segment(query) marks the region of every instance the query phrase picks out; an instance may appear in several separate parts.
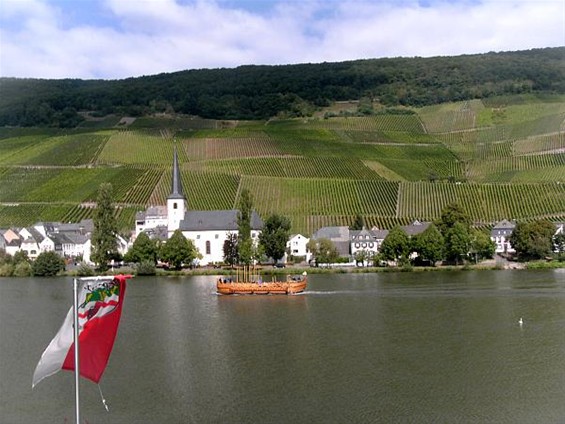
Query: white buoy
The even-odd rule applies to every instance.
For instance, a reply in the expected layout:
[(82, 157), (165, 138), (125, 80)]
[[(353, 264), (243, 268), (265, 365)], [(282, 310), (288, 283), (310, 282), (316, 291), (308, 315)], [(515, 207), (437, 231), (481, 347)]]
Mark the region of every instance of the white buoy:
[(524, 324), (523, 319), (521, 316), (518, 322), (520, 326), (523, 326), (523, 322)]

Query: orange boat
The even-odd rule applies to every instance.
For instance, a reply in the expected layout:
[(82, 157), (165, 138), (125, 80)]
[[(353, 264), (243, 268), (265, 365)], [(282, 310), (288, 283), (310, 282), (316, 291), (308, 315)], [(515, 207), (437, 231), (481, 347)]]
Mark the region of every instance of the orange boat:
[(304, 291), (307, 285), (307, 276), (305, 272), (303, 275), (298, 277), (292, 277), (288, 276), (286, 281), (278, 281), (264, 282), (259, 279), (258, 281), (247, 281), (243, 282), (239, 281), (233, 281), (228, 278), (219, 278), (217, 281), (217, 293), (226, 295), (233, 294), (295, 294)]

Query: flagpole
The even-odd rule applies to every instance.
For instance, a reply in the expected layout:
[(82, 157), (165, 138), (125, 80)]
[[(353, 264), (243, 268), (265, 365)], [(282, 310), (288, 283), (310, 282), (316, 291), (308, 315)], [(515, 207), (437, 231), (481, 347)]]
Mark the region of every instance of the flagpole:
[(78, 282), (75, 277), (73, 285), (74, 293), (74, 308), (73, 312), (74, 318), (74, 349), (75, 371), (75, 402), (76, 420), (76, 424), (80, 424), (80, 398), (79, 381), (80, 373), (79, 350), (79, 331), (78, 324), (79, 326), (78, 311)]

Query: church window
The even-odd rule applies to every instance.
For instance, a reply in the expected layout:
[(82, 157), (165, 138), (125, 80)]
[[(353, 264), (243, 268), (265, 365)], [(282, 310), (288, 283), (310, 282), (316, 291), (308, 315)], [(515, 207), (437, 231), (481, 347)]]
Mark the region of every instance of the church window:
[(177, 203), (175, 203), (177, 202), (173, 203), (173, 209), (177, 209)]
[(206, 241), (206, 254), (209, 255), (211, 254), (211, 245), (210, 241)]

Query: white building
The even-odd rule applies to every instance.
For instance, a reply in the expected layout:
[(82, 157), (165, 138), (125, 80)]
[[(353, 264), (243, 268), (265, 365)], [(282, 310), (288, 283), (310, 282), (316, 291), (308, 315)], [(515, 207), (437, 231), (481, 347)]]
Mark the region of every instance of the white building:
[[(364, 228), (361, 230), (350, 230), (350, 250), (353, 257), (360, 251), (364, 251), (372, 256), (377, 254), (382, 243), (388, 234), (389, 230), (382, 230), (375, 228), (369, 230)], [(369, 265), (370, 260), (366, 260), (363, 265)]]
[(168, 224), (167, 206), (150, 206), (144, 211), (139, 212), (136, 214), (135, 237), (137, 237), (141, 232), (149, 230), (155, 230), (156, 228), (163, 227), (167, 228)]
[[(310, 239), (300, 234), (294, 234), (289, 237), (289, 240), (286, 245), (287, 251), (290, 252), (290, 255), (296, 257), (304, 257), (306, 262), (310, 261), (312, 255), (310, 251), (307, 249), (307, 245)], [(285, 263), (286, 261), (286, 253), (285, 255)]]
[[(238, 226), (237, 222), (238, 210), (224, 210), (200, 211), (188, 210), (186, 197), (184, 196), (176, 148), (173, 157), (172, 181), (171, 192), (167, 199), (167, 206), (153, 207), (149, 208), (143, 213), (139, 213), (136, 217), (136, 236), (142, 231), (156, 235), (162, 233), (165, 227), (168, 238), (179, 228), (185, 237), (191, 240), (202, 256), (199, 265), (207, 265), (213, 263), (219, 263), (224, 261), (223, 246), (229, 234), (238, 234)], [(253, 210), (251, 218), (251, 237), (257, 244), (259, 235), (263, 226), (263, 222), (257, 213)]]
[[(227, 239), (229, 234), (238, 234), (238, 227), (237, 220), (238, 210), (190, 211), (190, 210), (185, 213), (184, 218), (179, 222), (179, 227), (185, 237), (192, 241), (203, 257), (198, 264), (203, 265), (207, 265), (213, 263), (219, 263), (224, 261), (224, 254), (223, 249), (224, 243)], [(263, 224), (261, 219), (254, 210), (251, 217), (251, 238), (258, 244), (258, 238)]]
[(490, 236), (491, 240), (495, 243), (496, 247), (495, 253), (513, 253), (516, 251), (512, 247), (509, 241), (509, 238), (515, 228), (516, 224), (507, 220), (503, 220), (495, 224), (491, 231)]

